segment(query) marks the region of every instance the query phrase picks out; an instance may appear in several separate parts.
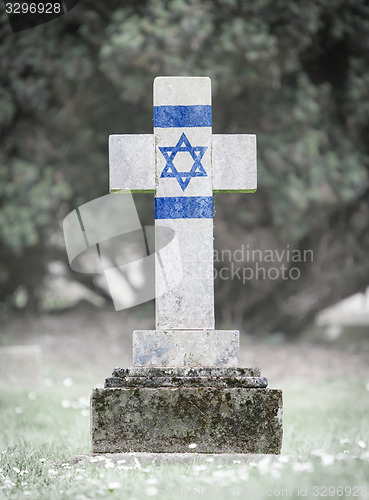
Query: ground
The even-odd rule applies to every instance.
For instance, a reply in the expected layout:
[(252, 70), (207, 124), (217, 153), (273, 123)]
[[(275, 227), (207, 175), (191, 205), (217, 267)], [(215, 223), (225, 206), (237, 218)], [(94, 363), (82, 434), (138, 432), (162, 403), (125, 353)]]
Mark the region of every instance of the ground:
[[(188, 452), (194, 454), (193, 462), (178, 464), (161, 464), (133, 457), (116, 461), (109, 457), (88, 457), (90, 451), (89, 426), (89, 396), (94, 385), (102, 384), (116, 366), (131, 367), (131, 334), (133, 330), (153, 327), (150, 311), (141, 314), (140, 319), (127, 312), (116, 313), (112, 308), (94, 309), (86, 305), (61, 314), (51, 313), (36, 317), (2, 314), (0, 341), (2, 345), (23, 344), (40, 345), (42, 350), (41, 383), (21, 389), (7, 383), (2, 373), (3, 386), (0, 390), (0, 498), (22, 499), (25, 495), (36, 500), (138, 499), (152, 497), (163, 499), (210, 499), (290, 497), (369, 498), (368, 464), (369, 460), (369, 433), (368, 424), (369, 404), (369, 351), (366, 329), (360, 341), (349, 336), (333, 343), (324, 341), (316, 331), (287, 343), (281, 334), (260, 339), (242, 335), (240, 366), (261, 366), (262, 374), (268, 378), (270, 387), (282, 389), (284, 396), (284, 438), (280, 458), (256, 457), (247, 462), (231, 456), (228, 464), (214, 456), (196, 455), (196, 442)], [(79, 455), (88, 455), (82, 463), (71, 459)]]

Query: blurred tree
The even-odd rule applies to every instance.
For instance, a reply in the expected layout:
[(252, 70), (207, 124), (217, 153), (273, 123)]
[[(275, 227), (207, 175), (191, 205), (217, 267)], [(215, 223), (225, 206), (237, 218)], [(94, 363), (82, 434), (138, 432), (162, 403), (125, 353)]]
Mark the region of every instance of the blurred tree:
[[(369, 149), (367, 140), (369, 124), (369, 8), (364, 0), (310, 0), (299, 3), (287, 0), (248, 2), (240, 0), (193, 0), (107, 1), (102, 5), (85, 0), (60, 20), (11, 36), (4, 15), (1, 22), (0, 121), (1, 133), (0, 300), (7, 300), (21, 284), (27, 288), (34, 307), (48, 260), (62, 257), (50, 238), (65, 214), (72, 208), (107, 192), (107, 137), (109, 133), (151, 133), (152, 81), (156, 75), (207, 75), (212, 77), (215, 133), (257, 133), (258, 137), (259, 189), (256, 195), (219, 195), (216, 200), (215, 245), (220, 249), (272, 250), (276, 262), (252, 261), (246, 251), (236, 267), (254, 272), (254, 279), (216, 280), (217, 321), (245, 327), (251, 333), (261, 331), (283, 331), (292, 334), (306, 325), (318, 310), (369, 284), (368, 242)], [(298, 268), (300, 279), (283, 279), (281, 271), (277, 278), (255, 279), (256, 266)], [(292, 262), (286, 258), (287, 250), (313, 250), (313, 262)], [(230, 267), (230, 261), (218, 259), (215, 268)], [(280, 263), (274, 250), (286, 252)]]

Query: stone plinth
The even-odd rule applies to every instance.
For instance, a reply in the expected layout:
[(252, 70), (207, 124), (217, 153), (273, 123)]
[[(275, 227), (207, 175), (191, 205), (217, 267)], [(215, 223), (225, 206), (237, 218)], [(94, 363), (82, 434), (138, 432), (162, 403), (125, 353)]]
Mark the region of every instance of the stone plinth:
[(137, 367), (130, 369), (114, 369), (113, 377), (106, 379), (105, 388), (94, 390), (91, 397), (91, 411), (92, 453), (140, 452), (183, 453), (189, 452), (189, 445), (195, 443), (197, 453), (279, 453), (282, 445), (282, 391), (266, 388), (267, 382), (258, 369), (244, 368), (214, 368), (210, 367), (188, 368), (142, 368)]
[(238, 364), (239, 346), (239, 331), (235, 330), (139, 330), (133, 332), (133, 358), (134, 366), (157, 366), (164, 367), (199, 366), (232, 366), (236, 367)]

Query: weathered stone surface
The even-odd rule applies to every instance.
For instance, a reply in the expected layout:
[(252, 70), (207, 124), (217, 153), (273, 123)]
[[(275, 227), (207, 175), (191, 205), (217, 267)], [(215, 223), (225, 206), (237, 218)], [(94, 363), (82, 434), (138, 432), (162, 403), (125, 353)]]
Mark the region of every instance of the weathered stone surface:
[(91, 398), (91, 415), (92, 451), (96, 453), (137, 452), (156, 452), (177, 453), (188, 452), (190, 443), (196, 443), (196, 451), (202, 453), (271, 453), (276, 454), (280, 452), (282, 441), (282, 394), (281, 390), (236, 388), (182, 388), (114, 388), (94, 389)]
[(202, 366), (196, 367), (145, 367), (135, 366), (137, 367), (121, 368), (119, 367), (115, 368), (112, 374), (113, 377), (125, 377), (129, 376), (136, 377), (163, 377), (167, 376), (176, 377), (245, 377), (261, 377), (261, 372), (260, 368), (238, 367), (206, 367)]
[(129, 377), (110, 377), (105, 380), (105, 387), (146, 387), (150, 388), (163, 387), (235, 387), (258, 388), (266, 388), (268, 384), (266, 377), (231, 377), (227, 378), (219, 377), (196, 377), (192, 376), (188, 377)]
[(213, 191), (255, 192), (257, 188), (256, 140), (256, 136), (251, 134), (221, 134), (212, 136), (212, 155), (213, 177)]
[[(154, 106), (179, 104), (184, 105), (196, 105), (211, 104), (211, 80), (207, 77), (177, 77), (168, 76), (166, 77), (157, 77), (154, 81)], [(180, 102), (177, 101), (180, 97)], [(190, 81), (192, 85), (189, 84)]]
[[(175, 231), (181, 251), (181, 265), (184, 272), (179, 287), (168, 289), (167, 283), (177, 280), (177, 259), (172, 259), (172, 265), (166, 265), (166, 272), (157, 275), (156, 324), (157, 330), (170, 329), (214, 329), (213, 238), (213, 228), (211, 146), (212, 137), (211, 118), (211, 82), (209, 78), (189, 77), (159, 77), (154, 80), (154, 129), (156, 152), (156, 197), (155, 224), (156, 228), (169, 227)], [(210, 121), (198, 121), (205, 109), (210, 111)], [(161, 236), (159, 232), (156, 237), (157, 245), (161, 243)], [(202, 206), (211, 206), (207, 217), (207, 212)], [(157, 254), (157, 266), (159, 266), (161, 255)], [(191, 114), (190, 123), (186, 123)]]
[(118, 190), (127, 191), (147, 191), (154, 192), (156, 187), (155, 164), (155, 144), (154, 135), (150, 134), (126, 135), (117, 135), (109, 135), (109, 151), (110, 189), (111, 192)]
[(173, 368), (157, 367), (136, 367), (132, 368), (116, 368), (113, 372), (113, 376), (105, 379), (105, 388), (122, 387), (145, 387), (149, 388), (164, 387), (231, 387), (264, 388), (269, 384), (266, 378), (260, 376), (260, 369), (232, 367), (192, 367), (188, 368), (182, 367)]
[(134, 366), (166, 366), (170, 367), (191, 366), (238, 366), (239, 342), (239, 332), (235, 330), (165, 330), (161, 331), (149, 330), (133, 331), (133, 360)]
[[(155, 268), (160, 269), (161, 263), (165, 264), (164, 270), (156, 275), (156, 330), (179, 329), (215, 329), (214, 313), (213, 260), (213, 219), (206, 218), (198, 219), (155, 219), (156, 234), (156, 246), (163, 246), (162, 237), (164, 227), (174, 230), (180, 251), (176, 256), (171, 252), (169, 246), (165, 247), (161, 251), (156, 253)], [(171, 282), (180, 283), (175, 287), (167, 287)]]

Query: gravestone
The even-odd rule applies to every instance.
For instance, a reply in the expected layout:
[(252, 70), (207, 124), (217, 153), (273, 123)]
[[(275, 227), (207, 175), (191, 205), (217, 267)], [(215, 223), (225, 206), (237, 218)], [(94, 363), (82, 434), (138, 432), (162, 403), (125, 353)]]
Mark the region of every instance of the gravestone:
[[(112, 377), (106, 379), (104, 389), (94, 389), (91, 398), (91, 423), (92, 451), (97, 453), (132, 452), (184, 452), (193, 451), (207, 453), (280, 453), (282, 441), (282, 391), (267, 388), (268, 383), (257, 368), (242, 368), (238, 366), (239, 332), (235, 330), (216, 330), (214, 316), (213, 253), (213, 191), (255, 192), (256, 188), (256, 137), (252, 135), (212, 135), (211, 84), (209, 77), (157, 77), (154, 82), (154, 135), (112, 135), (109, 142), (110, 162), (110, 191), (154, 192), (155, 196), (156, 296), (156, 330), (133, 331), (133, 368), (115, 368)], [(167, 248), (163, 227), (173, 229), (181, 253), (163, 255)]]

